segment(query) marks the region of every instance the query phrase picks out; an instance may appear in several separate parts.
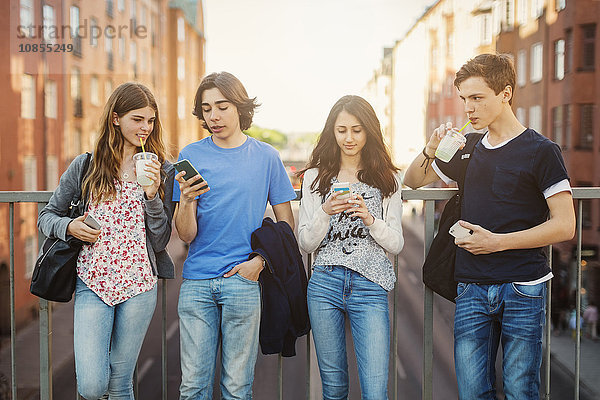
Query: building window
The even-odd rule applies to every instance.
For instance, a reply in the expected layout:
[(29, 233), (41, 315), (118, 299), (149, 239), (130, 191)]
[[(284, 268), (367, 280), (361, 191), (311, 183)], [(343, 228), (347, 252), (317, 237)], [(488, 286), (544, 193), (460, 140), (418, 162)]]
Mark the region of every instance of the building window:
[(488, 45), (492, 42), (492, 35), (491, 16), (486, 13), (480, 15), (478, 19), (479, 21), (479, 32), (480, 36), (479, 39), (479, 43), (481, 46)]
[(579, 144), (580, 148), (585, 149), (592, 149), (593, 143), (593, 120), (594, 104), (582, 104), (580, 107), (580, 119), (581, 123), (580, 128), (580, 137)]
[(528, 19), (528, 1), (521, 0), (517, 2), (517, 21), (519, 25), (525, 25)]
[(177, 111), (178, 117), (181, 121), (182, 120), (185, 118), (185, 98), (182, 96), (178, 96), (177, 107)]
[(565, 41), (562, 39), (560, 39), (555, 42), (554, 49), (555, 53), (554, 62), (554, 78), (561, 81), (564, 77), (565, 71)]
[(26, 37), (32, 37), (34, 32), (34, 25), (33, 27), (34, 19), (34, 15), (33, 0), (20, 0), (20, 24), (22, 28), (20, 31)]
[(505, 8), (504, 12), (505, 18), (505, 23), (507, 28), (512, 28), (514, 25), (514, 0), (506, 0), (504, 3)]
[(113, 0), (106, 0), (106, 14), (111, 18), (113, 17), (114, 13), (114, 4)]
[(122, 12), (124, 11), (125, 7), (125, 0), (118, 0), (117, 6), (119, 11)]
[[(588, 200), (586, 201), (582, 201), (582, 229), (590, 229), (592, 226), (592, 201)], [(590, 182), (580, 182), (579, 186), (589, 187), (592, 186)]]
[(571, 139), (572, 135), (572, 105), (567, 103), (564, 107), (564, 148), (567, 149), (571, 147), (572, 145)]
[(525, 50), (519, 50), (517, 54), (517, 82), (518, 86), (522, 87), (526, 85), (527, 71), (527, 54)]
[(131, 64), (135, 67), (137, 63), (137, 46), (135, 42), (131, 42), (130, 47), (130, 60)]
[(185, 39), (185, 23), (183, 17), (179, 17), (177, 20), (177, 39), (179, 42), (183, 42)]
[(35, 80), (32, 75), (24, 74), (21, 81), (21, 118), (28, 119), (35, 119), (36, 115), (36, 101), (35, 84)]
[(526, 111), (524, 108), (520, 107), (516, 109), (516, 117), (519, 122), (524, 125), (528, 125), (526, 123)]
[(552, 124), (553, 122), (552, 131), (552, 139), (555, 143), (561, 147), (563, 146), (562, 140), (563, 130), (563, 114), (562, 116), (563, 109), (561, 105), (556, 107), (552, 108)]
[(541, 81), (542, 77), (543, 53), (543, 46), (541, 42), (532, 45), (531, 50), (531, 64), (530, 79), (532, 83)]
[(43, 38), (46, 43), (54, 44), (56, 41), (56, 30), (57, 28), (55, 24), (55, 17), (54, 8), (49, 5), (44, 5), (42, 10), (43, 16)]
[(82, 98), (81, 91), (81, 80), (80, 71), (77, 69), (73, 69), (71, 76), (70, 83), (71, 88), (70, 89), (71, 94), (71, 98), (73, 102), (73, 112), (74, 116), (79, 117), (83, 116)]
[(71, 35), (73, 38), (78, 36), (79, 26), (79, 20), (80, 12), (79, 7), (75, 6), (71, 6), (70, 9), (70, 21)]
[(531, 11), (531, 15), (533, 19), (536, 19), (542, 16), (544, 7), (544, 0), (530, 0)]
[(146, 7), (142, 6), (140, 8), (140, 19), (139, 24), (145, 26), (146, 24), (146, 16), (147, 14)]
[(31, 278), (37, 257), (38, 253), (38, 246), (36, 245), (37, 241), (35, 236), (27, 236), (25, 240), (25, 273), (24, 275), (25, 279)]
[(564, 9), (566, 6), (566, 0), (556, 0), (555, 3), (555, 7), (556, 11), (560, 11)]
[(178, 57), (177, 62), (177, 78), (178, 80), (183, 81), (185, 78), (185, 59), (182, 57)]
[(146, 72), (148, 64), (147, 50), (144, 48), (142, 48), (141, 51), (141, 57), (140, 64), (141, 72)]
[(93, 47), (97, 47), (98, 45), (98, 38), (97, 31), (98, 33), (100, 29), (98, 26), (98, 22), (96, 18), (92, 17), (90, 19), (90, 46)]
[(572, 29), (567, 29), (565, 32), (565, 57), (566, 55), (565, 64), (565, 73), (569, 73), (572, 69), (573, 63), (573, 33)]
[(126, 60), (126, 49), (125, 38), (122, 36), (118, 38), (119, 44), (119, 56), (122, 62)]
[(131, 18), (135, 21), (137, 13), (136, 10), (136, 0), (131, 0), (130, 5), (131, 5), (130, 14)]
[(46, 190), (54, 191), (58, 185), (59, 180), (58, 167), (58, 161), (57, 156), (53, 155), (46, 155)]
[(37, 191), (37, 168), (36, 157), (32, 155), (27, 155), (23, 157), (23, 191)]
[(109, 100), (108, 99), (112, 93), (113, 89), (112, 81), (108, 80), (106, 80), (104, 84), (104, 88), (105, 100)]
[(530, 128), (538, 132), (542, 132), (542, 116), (541, 107), (540, 105), (536, 105), (529, 108), (529, 128)]
[(45, 90), (44, 88), (45, 93), (44, 112), (46, 118), (50, 118), (57, 119), (57, 85), (55, 81), (50, 80), (46, 80), (45, 85)]
[(92, 76), (90, 80), (90, 101), (92, 105), (98, 106), (100, 103), (99, 88), (99, 84), (98, 77), (94, 76)]
[(583, 55), (582, 62), (582, 68), (586, 70), (593, 70), (595, 61), (595, 44), (596, 24), (589, 24), (582, 27), (583, 41), (582, 51)]

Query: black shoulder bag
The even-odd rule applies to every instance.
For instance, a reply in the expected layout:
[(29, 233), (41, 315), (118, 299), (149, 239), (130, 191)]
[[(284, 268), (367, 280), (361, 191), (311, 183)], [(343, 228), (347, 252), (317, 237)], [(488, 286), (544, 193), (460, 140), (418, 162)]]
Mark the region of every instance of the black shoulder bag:
[(463, 154), (469, 154), (469, 157), (462, 160), (462, 168), (459, 181), (457, 181), (459, 189), (458, 193), (449, 199), (440, 217), (438, 232), (434, 238), (423, 265), (422, 275), (424, 284), (438, 294), (448, 300), (453, 302), (457, 294), (457, 283), (454, 278), (455, 266), (455, 259), (457, 247), (454, 242), (454, 238), (449, 232), (450, 227), (460, 219), (461, 213), (461, 206), (467, 167), (474, 148), (483, 135), (475, 133), (472, 133), (467, 136), (467, 140)]
[[(75, 289), (77, 259), (84, 242), (70, 235), (66, 241), (56, 238), (46, 238), (41, 248), (33, 273), (30, 288), (30, 293), (47, 300), (61, 302), (70, 302)], [(86, 201), (82, 198), (82, 182), (87, 174), (91, 157), (91, 153), (86, 153), (86, 158), (79, 179), (79, 184), (68, 211), (67, 216), (73, 219), (83, 215), (85, 211)]]

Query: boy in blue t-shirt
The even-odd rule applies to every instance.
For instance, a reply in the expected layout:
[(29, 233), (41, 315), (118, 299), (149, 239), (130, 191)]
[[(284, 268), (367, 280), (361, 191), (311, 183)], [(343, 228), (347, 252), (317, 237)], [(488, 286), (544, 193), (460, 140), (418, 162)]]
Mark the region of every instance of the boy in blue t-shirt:
[[(460, 224), (473, 233), (455, 241), (457, 246), (455, 276), (458, 282), (454, 328), (455, 365), (460, 399), (495, 399), (495, 361), (499, 344), (503, 347), (503, 383), (507, 399), (539, 399), (540, 371), (542, 355), (542, 336), (545, 314), (546, 282), (553, 277), (543, 248), (548, 245), (572, 239), (575, 231), (575, 217), (568, 175), (558, 146), (532, 129), (526, 129), (516, 118), (511, 108), (516, 75), (512, 59), (506, 55), (482, 54), (464, 64), (457, 73), (454, 83), (464, 103), (465, 111), (475, 130), (487, 128), (487, 132), (470, 154), (460, 149), (447, 164), (433, 156), (443, 136), (453, 127), (449, 123), (435, 129), (422, 153), (414, 160), (406, 172), (404, 183), (414, 189), (441, 179), (448, 183), (460, 178), (464, 159), (470, 157), (465, 177)], [(432, 168), (426, 168), (434, 158)]]
[(249, 97), (241, 82), (231, 74), (222, 72), (206, 76), (197, 90), (193, 112), (210, 132), (211, 136), (187, 146), (180, 152), (179, 159), (188, 159), (200, 174), (185, 181), (183, 171), (174, 177), (179, 184), (174, 185), (173, 201), (177, 202), (174, 220), (179, 237), (191, 245), (183, 269), (183, 282), (180, 290), (179, 305), (182, 382), (180, 388), (180, 399), (212, 398), (212, 389), (218, 345), (221, 344), (221, 392), (224, 399), (251, 398), (255, 364), (257, 356), (261, 305), (261, 297), (258, 277), (264, 267), (264, 259), (259, 255), (249, 259), (252, 250), (250, 241), (252, 232), (260, 227), (268, 201), (272, 206), (277, 221), (286, 221), (293, 229), (294, 221), (290, 203), (296, 196), (277, 151), (269, 145), (247, 136), (242, 131), (250, 127), (257, 103)]

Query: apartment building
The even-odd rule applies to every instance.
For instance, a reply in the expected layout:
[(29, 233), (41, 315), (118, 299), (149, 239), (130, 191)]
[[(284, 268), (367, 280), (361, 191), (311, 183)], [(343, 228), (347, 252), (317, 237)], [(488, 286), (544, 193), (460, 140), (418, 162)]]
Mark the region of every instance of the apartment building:
[[(600, 95), (600, 56), (599, 43), (600, 2), (592, 0), (504, 0), (496, 2), (504, 12), (497, 18), (500, 26), (497, 42), (497, 51), (514, 55), (517, 71), (517, 85), (513, 105), (517, 116), (523, 124), (537, 130), (561, 146), (573, 187), (600, 186), (600, 134), (598, 130)], [(600, 264), (598, 258), (598, 245), (600, 238), (600, 199), (582, 202), (583, 258), (584, 301), (600, 301)], [(554, 245), (554, 260), (557, 285), (566, 285), (571, 292), (575, 286), (575, 275), (576, 241)]]
[[(5, 173), (0, 174), (0, 190), (17, 191), (55, 190), (61, 175), (74, 157), (83, 152), (92, 150), (97, 137), (98, 124), (105, 101), (117, 85), (127, 81), (137, 81), (149, 87), (156, 97), (165, 133), (165, 141), (172, 157), (176, 158), (179, 148), (206, 135), (191, 111), (196, 87), (204, 74), (205, 46), (202, 0), (10, 0), (2, 4), (0, 32), (8, 39), (0, 42), (6, 56), (2, 61), (0, 88), (5, 98), (5, 106), (0, 113), (0, 166)], [(18, 325), (30, 319), (37, 308), (37, 298), (29, 294), (29, 280), (38, 251), (37, 208), (35, 204), (17, 204), (14, 213), (15, 267), (15, 306)], [(0, 334), (8, 330), (9, 211), (7, 205), (0, 206), (0, 270)]]

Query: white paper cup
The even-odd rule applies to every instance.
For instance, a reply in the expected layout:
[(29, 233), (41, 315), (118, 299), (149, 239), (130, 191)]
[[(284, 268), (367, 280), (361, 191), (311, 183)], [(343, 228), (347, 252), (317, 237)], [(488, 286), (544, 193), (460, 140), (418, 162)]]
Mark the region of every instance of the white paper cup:
[(148, 186), (153, 184), (153, 180), (148, 176), (148, 172), (144, 170), (145, 166), (153, 160), (159, 160), (156, 154), (148, 152), (140, 152), (133, 156), (136, 166), (136, 178), (138, 183), (142, 186)]
[(466, 138), (455, 130), (451, 130), (443, 137), (438, 146), (435, 152), (435, 157), (444, 162), (449, 162), (463, 144), (466, 143)]

